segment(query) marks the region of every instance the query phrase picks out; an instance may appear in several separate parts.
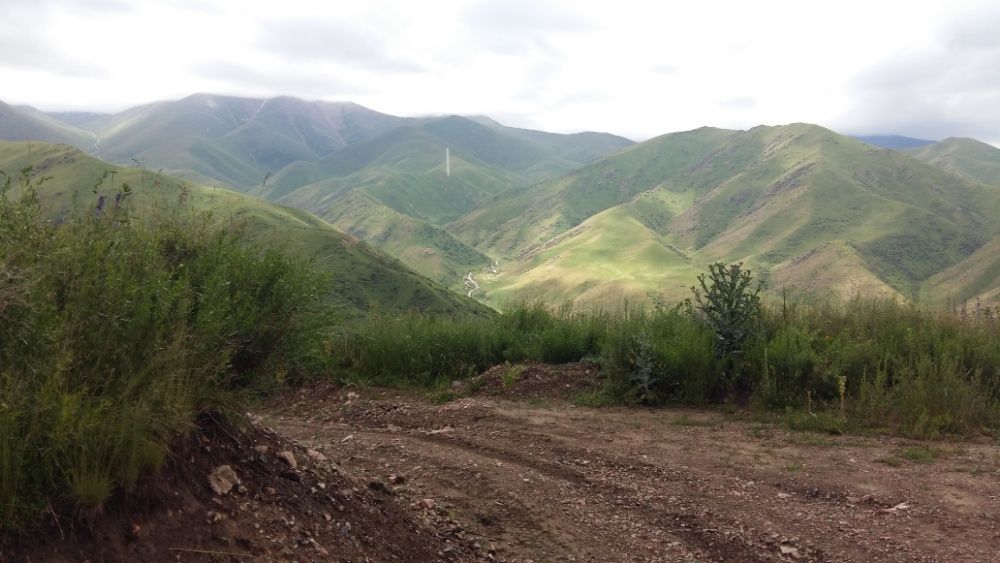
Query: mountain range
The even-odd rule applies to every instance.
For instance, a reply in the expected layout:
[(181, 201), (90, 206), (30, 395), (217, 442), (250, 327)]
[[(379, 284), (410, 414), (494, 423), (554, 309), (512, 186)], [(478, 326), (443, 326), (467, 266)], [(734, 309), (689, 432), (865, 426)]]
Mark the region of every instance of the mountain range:
[(48, 114), (22, 106), (0, 105), (0, 138), (68, 143), (110, 162), (175, 174), (197, 184), (222, 186), (247, 194), (242, 201), (266, 200), (311, 212), (336, 229), (379, 248), (434, 281), (494, 304), (523, 299), (609, 305), (655, 297), (670, 300), (684, 297), (698, 272), (714, 261), (745, 262), (775, 290), (848, 294), (879, 293), (939, 303), (973, 300), (1000, 301), (1000, 149), (971, 139), (947, 139), (937, 142), (894, 136), (852, 138), (809, 123), (741, 130), (706, 128), (665, 135), (640, 143), (605, 133), (558, 134), (507, 127), (483, 116), (395, 117), (349, 103), (308, 102), (291, 98), (253, 99), (198, 94), (181, 100), (140, 106), (117, 114)]
[[(124, 183), (134, 187), (130, 211), (137, 214), (175, 213), (184, 206), (192, 218), (208, 212), (213, 221), (237, 224), (247, 229), (253, 240), (263, 246), (288, 250), (313, 260), (317, 268), (330, 278), (326, 301), (339, 307), (343, 314), (352, 316), (374, 308), (386, 311), (417, 310), (439, 313), (487, 313), (487, 308), (447, 289), (412, 270), (395, 258), (339, 231), (310, 213), (262, 201), (231, 190), (201, 186), (138, 167), (119, 167), (96, 159), (71, 146), (60, 144), (0, 141), (0, 170), (12, 176), (27, 168), (36, 180), (45, 179), (38, 191), (44, 214), (55, 221), (69, 213), (93, 209), (101, 195), (111, 200)], [(18, 182), (14, 182), (11, 197), (18, 197)]]

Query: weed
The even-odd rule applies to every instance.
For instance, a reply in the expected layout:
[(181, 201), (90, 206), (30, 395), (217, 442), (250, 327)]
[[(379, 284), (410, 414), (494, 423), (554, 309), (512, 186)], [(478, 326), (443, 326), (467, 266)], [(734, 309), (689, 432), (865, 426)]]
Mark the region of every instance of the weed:
[(509, 366), (502, 376), (501, 381), (503, 389), (510, 391), (521, 377), (524, 370), (524, 365)]
[(15, 201), (9, 181), (0, 194), (0, 529), (28, 527), (47, 507), (72, 505), (82, 512), (96, 511), (115, 489), (129, 489), (164, 462), (168, 444), (191, 427), (200, 411), (237, 410), (240, 396), (313, 376), (325, 362), (321, 353), (327, 318), (316, 308), (322, 284), (306, 262), (247, 243), (241, 223), (215, 227), (206, 217), (181, 211), (168, 215), (132, 216), (128, 203), (133, 190), (125, 186), (111, 194), (98, 194), (93, 203), (58, 223), (44, 221), (38, 206), (38, 184), (27, 170), (20, 178)]
[(899, 457), (912, 461), (920, 463), (929, 463), (935, 460), (941, 455), (940, 451), (935, 449), (921, 446), (903, 448), (898, 454)]

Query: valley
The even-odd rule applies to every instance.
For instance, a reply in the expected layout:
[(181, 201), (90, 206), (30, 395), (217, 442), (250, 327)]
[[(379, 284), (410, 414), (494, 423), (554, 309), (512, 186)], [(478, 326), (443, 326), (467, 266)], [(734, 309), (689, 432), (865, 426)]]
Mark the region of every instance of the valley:
[(1000, 562), (1000, 64), (1000, 11), (996, 2), (606, 2), (465, 0), (445, 3), (193, 0), (0, 1), (0, 563), (487, 563)]
[[(494, 308), (519, 299), (618, 308), (625, 302), (683, 299), (697, 272), (714, 261), (743, 262), (761, 274), (775, 292), (887, 295), (942, 304), (968, 302), (996, 303), (998, 290), (992, 246), (1000, 234), (1000, 149), (969, 139), (947, 139), (938, 143), (898, 137), (850, 138), (806, 123), (738, 131), (707, 128), (666, 135), (637, 144), (602, 132), (563, 135), (506, 127), (484, 116), (400, 118), (348, 103), (307, 102), (291, 98), (248, 99), (200, 95), (139, 107), (114, 115), (93, 114), (63, 122), (42, 112), (5, 106), (13, 124), (5, 136), (31, 136), (71, 143), (111, 161), (162, 170), (202, 184), (223, 186), (313, 213), (336, 228), (385, 251), (414, 270), (455, 291), (464, 292), (470, 271), (480, 278), (476, 298)], [(494, 259), (506, 263), (500, 274), (487, 271)], [(451, 152), (450, 175), (444, 171), (444, 149)], [(970, 272), (957, 281), (948, 271)], [(863, 140), (896, 148), (879, 149)]]

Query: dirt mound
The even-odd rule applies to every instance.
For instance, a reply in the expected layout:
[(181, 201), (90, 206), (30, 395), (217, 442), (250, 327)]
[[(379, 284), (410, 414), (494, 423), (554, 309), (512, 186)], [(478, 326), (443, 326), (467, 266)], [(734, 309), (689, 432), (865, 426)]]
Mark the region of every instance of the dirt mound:
[(447, 537), (409, 511), (422, 509), (400, 502), (390, 482), (355, 480), (322, 453), (296, 444), (255, 423), (247, 431), (235, 432), (207, 420), (193, 437), (179, 445), (165, 468), (130, 494), (110, 501), (102, 513), (82, 521), (78, 518), (49, 523), (44, 530), (0, 543), (0, 561), (249, 561), (451, 561), (475, 559), (468, 547)]
[(587, 362), (575, 362), (561, 365), (535, 364), (507, 364), (497, 365), (465, 383), (462, 387), (472, 392), (497, 396), (509, 396), (521, 398), (542, 398), (569, 399), (579, 393), (593, 389), (599, 384), (599, 365)]

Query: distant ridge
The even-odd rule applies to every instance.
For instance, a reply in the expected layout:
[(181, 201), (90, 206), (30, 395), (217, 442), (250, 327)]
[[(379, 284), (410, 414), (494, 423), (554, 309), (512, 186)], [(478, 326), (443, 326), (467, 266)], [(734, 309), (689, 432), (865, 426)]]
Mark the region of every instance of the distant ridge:
[(908, 137), (897, 135), (870, 135), (868, 136), (854, 136), (854, 138), (871, 145), (889, 149), (902, 150), (917, 148), (934, 144), (936, 141)]
[(948, 138), (937, 143), (910, 151), (914, 157), (973, 180), (991, 185), (1000, 186), (1000, 149), (977, 140), (968, 138)]

